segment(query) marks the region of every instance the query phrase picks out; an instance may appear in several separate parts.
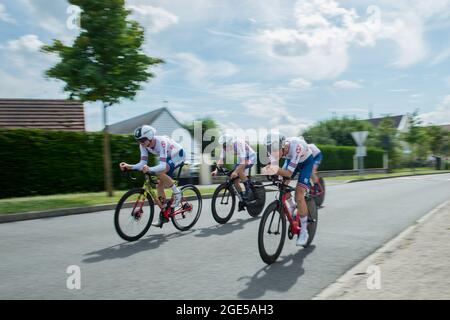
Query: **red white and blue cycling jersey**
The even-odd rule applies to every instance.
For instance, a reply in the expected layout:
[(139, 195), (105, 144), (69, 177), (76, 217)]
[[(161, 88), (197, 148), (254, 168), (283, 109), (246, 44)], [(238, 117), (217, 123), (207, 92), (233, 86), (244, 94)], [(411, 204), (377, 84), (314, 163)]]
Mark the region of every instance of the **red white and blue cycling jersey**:
[(238, 157), (237, 158), (238, 164), (242, 164), (245, 163), (248, 165), (257, 163), (256, 162), (257, 157), (256, 153), (251, 147), (248, 143), (242, 140), (235, 140), (232, 145), (228, 146), (226, 146), (226, 151), (225, 148), (221, 148), (220, 160), (224, 161), (226, 153), (230, 152), (232, 147), (233, 154)]
[(299, 164), (307, 160), (312, 153), (307, 144), (306, 141), (297, 137), (286, 138), (286, 144), (288, 144), (288, 153), (283, 157), (289, 160), (288, 165), (286, 169), (292, 172), (294, 172)]
[(152, 148), (148, 148), (140, 144), (140, 149), (141, 155), (140, 162), (132, 166), (132, 169), (137, 170), (141, 170), (143, 166), (147, 164), (148, 158), (149, 153), (159, 156), (159, 164), (156, 166), (150, 168), (151, 171), (158, 172), (165, 170), (168, 163), (176, 167), (182, 162), (184, 161), (184, 154), (183, 149), (180, 145), (170, 138), (166, 136), (155, 136), (153, 140), (156, 140), (155, 146)]

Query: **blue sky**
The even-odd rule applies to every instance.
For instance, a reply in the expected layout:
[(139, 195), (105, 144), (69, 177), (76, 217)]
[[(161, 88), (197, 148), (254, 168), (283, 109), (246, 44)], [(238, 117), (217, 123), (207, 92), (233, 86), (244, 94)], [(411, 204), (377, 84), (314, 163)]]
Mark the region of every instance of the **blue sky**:
[[(318, 0), (279, 1), (231, 0), (175, 0), (159, 1), (127, 0), (125, 5), (133, 11), (132, 18), (138, 20), (146, 30), (145, 51), (150, 55), (165, 59), (167, 63), (154, 69), (156, 77), (146, 84), (134, 101), (125, 101), (109, 110), (109, 123), (115, 123), (166, 105), (182, 123), (205, 116), (212, 116), (225, 128), (259, 128), (276, 127), (293, 134), (320, 120), (328, 118), (334, 114), (367, 118), (370, 108), (375, 116), (387, 114), (403, 114), (419, 108), (424, 123), (450, 124), (450, 0), (350, 1)], [(43, 78), (43, 72), (56, 62), (56, 58), (39, 52), (40, 46), (58, 38), (69, 44), (77, 35), (79, 30), (69, 27), (72, 19), (68, 3), (62, 0), (0, 0), (0, 98), (66, 98), (61, 82)], [(86, 124), (88, 130), (99, 130), (102, 126), (100, 104), (86, 104)]]

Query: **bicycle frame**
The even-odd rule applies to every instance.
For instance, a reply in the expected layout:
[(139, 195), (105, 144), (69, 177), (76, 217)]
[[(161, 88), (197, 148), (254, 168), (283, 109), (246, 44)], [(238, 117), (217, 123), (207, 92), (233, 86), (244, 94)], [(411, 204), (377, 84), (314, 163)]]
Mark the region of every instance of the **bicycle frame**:
[[(173, 194), (169, 201), (165, 205), (161, 203), (154, 190), (153, 185), (157, 185), (157, 181), (152, 180), (151, 176), (145, 173), (145, 179), (143, 187), (144, 191), (138, 198), (135, 203), (133, 207), (132, 213), (139, 216), (143, 213), (142, 208), (149, 194), (152, 199), (158, 206), (161, 210), (163, 215), (167, 219), (191, 210), (193, 209), (192, 204), (188, 203), (183, 204), (181, 209), (175, 210), (170, 206), (173, 202)], [(174, 178), (174, 182), (178, 187), (178, 180)]]
[[(225, 175), (228, 176), (226, 183), (227, 185), (227, 189), (229, 189), (231, 188), (235, 195), (238, 197), (239, 201), (243, 201), (243, 200), (234, 183), (236, 180), (241, 179), (238, 177), (231, 179), (230, 176), (232, 172), (228, 170), (224, 170), (223, 168), (218, 168), (219, 172), (220, 172)], [(227, 202), (228, 200), (229, 194), (227, 197)], [(222, 196), (222, 200), (223, 202), (223, 197), (225, 196)], [(250, 179), (250, 177), (247, 178)]]
[[(288, 199), (288, 195), (296, 190), (290, 186), (285, 184), (284, 181), (279, 180), (273, 181), (272, 179), (272, 183), (278, 187), (279, 191), (279, 198), (277, 199), (279, 207), (281, 203), (281, 208), (282, 214), (284, 214), (288, 221), (290, 226), (290, 230), (294, 235), (299, 234), (301, 229), (300, 218), (300, 214), (297, 214), (294, 219), (292, 215), (286, 205), (286, 200)], [(309, 193), (305, 194), (305, 199), (309, 198)]]

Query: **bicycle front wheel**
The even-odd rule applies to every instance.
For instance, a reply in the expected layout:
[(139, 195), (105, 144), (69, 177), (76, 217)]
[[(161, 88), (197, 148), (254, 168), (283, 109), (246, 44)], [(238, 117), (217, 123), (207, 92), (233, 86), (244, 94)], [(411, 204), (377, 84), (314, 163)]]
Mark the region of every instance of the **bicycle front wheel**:
[(280, 206), (278, 201), (274, 201), (267, 207), (262, 216), (259, 227), (258, 234), (258, 247), (261, 258), (267, 264), (271, 264), (277, 260), (283, 248), (286, 236), (286, 217), (280, 210)]
[(150, 196), (144, 197), (144, 189), (140, 188), (135, 189), (132, 189), (125, 193), (119, 201), (115, 209), (114, 222), (115, 228), (119, 236), (126, 241), (135, 241), (139, 239), (147, 232), (151, 225), (154, 213), (154, 204), (152, 199)]
[(182, 198), (179, 205), (175, 208), (172, 214), (171, 219), (173, 224), (178, 230), (183, 231), (188, 230), (193, 227), (198, 220), (200, 216), (202, 208), (202, 198), (199, 190), (195, 186), (191, 185), (186, 185), (182, 187), (181, 186), (180, 190), (182, 194)]
[(229, 221), (233, 214), (235, 209), (235, 205), (236, 201), (234, 193), (232, 192), (227, 183), (222, 183), (224, 184), (219, 185), (215, 191), (212, 197), (212, 201), (211, 205), (212, 215), (216, 222), (223, 224)]

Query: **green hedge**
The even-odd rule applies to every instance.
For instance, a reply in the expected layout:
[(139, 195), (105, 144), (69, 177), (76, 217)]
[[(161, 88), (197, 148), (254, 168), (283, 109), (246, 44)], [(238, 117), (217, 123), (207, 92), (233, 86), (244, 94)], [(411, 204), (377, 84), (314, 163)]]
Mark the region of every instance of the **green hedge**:
[[(52, 131), (33, 129), (0, 129), (0, 166), (2, 170), (0, 182), (0, 198), (62, 193), (85, 192), (94, 192), (104, 190), (103, 150), (103, 133)], [(130, 135), (111, 135), (111, 153), (114, 188), (129, 188), (129, 182), (123, 178), (122, 174), (118, 168), (118, 164), (122, 161), (130, 163), (135, 163), (139, 161), (139, 147)], [(150, 164), (154, 163), (154, 159), (150, 158)]]
[[(0, 129), (0, 168), (2, 169), (0, 183), (0, 198), (79, 192), (95, 192), (104, 190), (103, 151), (103, 133), (52, 131), (33, 129)], [(117, 165), (122, 161), (130, 163), (135, 163), (139, 161), (139, 148), (131, 135), (111, 135), (111, 153), (114, 188), (123, 189), (130, 187), (129, 181), (124, 179)], [(320, 170), (338, 170), (353, 169), (353, 156), (355, 152), (355, 147), (342, 147), (319, 145), (324, 155)], [(368, 155), (365, 159), (365, 168), (381, 168), (383, 164), (383, 151), (376, 149), (368, 149)], [(155, 164), (155, 159), (151, 156), (149, 165)], [(141, 183), (143, 177), (139, 175), (140, 179), (136, 183)]]

